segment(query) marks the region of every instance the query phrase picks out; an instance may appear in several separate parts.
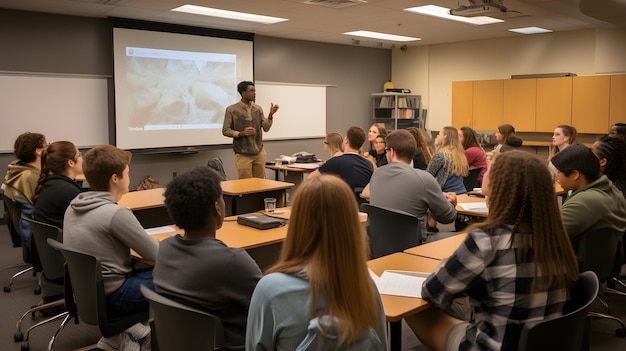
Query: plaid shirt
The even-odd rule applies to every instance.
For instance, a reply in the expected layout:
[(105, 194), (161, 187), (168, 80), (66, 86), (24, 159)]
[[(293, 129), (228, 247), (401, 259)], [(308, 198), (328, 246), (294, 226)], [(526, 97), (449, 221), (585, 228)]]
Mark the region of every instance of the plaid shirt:
[[(469, 296), (472, 309), (472, 317), (464, 339), (458, 350), (516, 350), (522, 326), (526, 322), (561, 316), (569, 294), (568, 289), (551, 287), (546, 291), (530, 292), (534, 269), (534, 263), (516, 264), (516, 255), (518, 238), (525, 234), (516, 233), (516, 243), (511, 245), (511, 229), (507, 226), (503, 226), (488, 234), (480, 228), (470, 232), (465, 240), (448, 260), (425, 281), (422, 292), (423, 297), (435, 307), (445, 311), (449, 310), (453, 299), (465, 295)], [(532, 250), (530, 256), (532, 261)]]

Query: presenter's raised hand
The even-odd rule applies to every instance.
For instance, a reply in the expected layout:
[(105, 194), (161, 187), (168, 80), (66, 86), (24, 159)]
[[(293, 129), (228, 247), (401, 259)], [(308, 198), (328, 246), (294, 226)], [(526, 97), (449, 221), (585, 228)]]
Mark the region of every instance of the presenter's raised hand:
[(273, 114), (277, 112), (279, 108), (279, 106), (280, 105), (271, 103), (270, 109), (269, 116), (273, 116)]

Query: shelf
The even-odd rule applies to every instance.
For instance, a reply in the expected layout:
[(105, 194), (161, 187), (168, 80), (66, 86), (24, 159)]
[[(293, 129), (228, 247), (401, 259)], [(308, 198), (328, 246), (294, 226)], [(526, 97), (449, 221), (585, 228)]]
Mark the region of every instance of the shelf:
[(408, 94), (396, 93), (371, 93), (373, 117), (376, 123), (384, 123), (386, 129), (390, 131), (413, 126), (423, 128), (423, 122), (421, 118), (421, 96)]

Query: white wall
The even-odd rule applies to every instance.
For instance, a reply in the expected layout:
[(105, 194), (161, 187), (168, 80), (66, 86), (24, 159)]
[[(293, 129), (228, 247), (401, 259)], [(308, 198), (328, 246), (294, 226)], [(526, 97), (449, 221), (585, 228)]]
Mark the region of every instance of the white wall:
[(422, 94), (424, 105), (429, 109), (427, 127), (432, 130), (437, 130), (451, 123), (451, 82), (468, 80), (509, 79), (511, 75), (571, 72), (580, 76), (611, 73), (626, 73), (626, 48), (626, 29), (610, 30), (584, 30), (522, 36), (513, 38), (495, 39), (426, 46), (411, 47), (406, 51), (395, 49), (392, 54), (392, 79), (396, 87), (410, 88), (414, 94)]

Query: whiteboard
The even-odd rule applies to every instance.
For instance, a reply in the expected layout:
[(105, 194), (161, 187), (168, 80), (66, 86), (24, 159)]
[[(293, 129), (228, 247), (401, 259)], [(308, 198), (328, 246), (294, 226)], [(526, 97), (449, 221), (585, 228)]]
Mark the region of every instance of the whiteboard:
[(256, 104), (261, 106), (267, 118), (271, 103), (278, 104), (280, 108), (274, 117), (273, 124), (269, 132), (263, 134), (263, 140), (270, 140), (295, 139), (326, 137), (326, 85), (313, 85), (278, 83), (255, 82), (256, 94)]
[(71, 141), (80, 148), (85, 148), (101, 144), (108, 144), (109, 140), (108, 131), (108, 101), (107, 78), (78, 76), (30, 75), (0, 74), (0, 115), (2, 119), (0, 130), (0, 152), (13, 152), (14, 142), (18, 135), (27, 131), (45, 134), (47, 142), (63, 140)]

